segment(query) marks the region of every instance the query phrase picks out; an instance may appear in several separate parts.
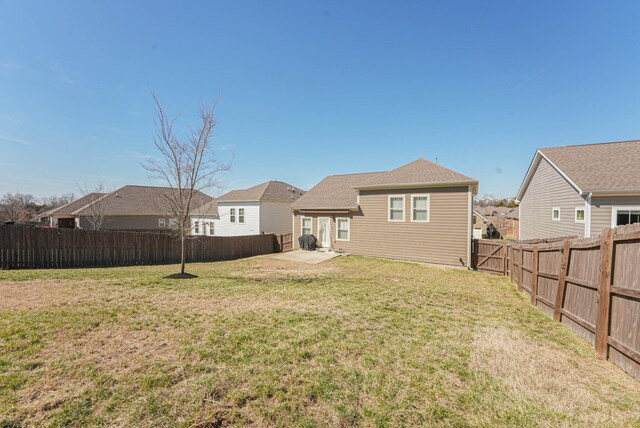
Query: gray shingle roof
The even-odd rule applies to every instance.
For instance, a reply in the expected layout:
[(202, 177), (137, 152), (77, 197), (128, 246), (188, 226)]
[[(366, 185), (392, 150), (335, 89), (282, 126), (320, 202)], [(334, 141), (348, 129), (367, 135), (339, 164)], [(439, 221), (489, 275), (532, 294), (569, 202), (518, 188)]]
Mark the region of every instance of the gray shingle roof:
[(246, 189), (234, 190), (223, 195), (216, 200), (219, 202), (293, 202), (302, 196), (305, 192), (298, 188), (285, 182), (275, 181), (268, 181)]
[(443, 184), (477, 184), (478, 180), (464, 175), (423, 158), (419, 159), (390, 171), (373, 176), (358, 185), (359, 188), (380, 187), (407, 186)]
[[(171, 211), (165, 197), (172, 189), (164, 187), (141, 186), (135, 185), (127, 185), (104, 196), (95, 203), (101, 203), (104, 211), (104, 215), (112, 216), (131, 215), (169, 215)], [(201, 192), (196, 192), (192, 204), (192, 209), (196, 209), (207, 203), (211, 202), (213, 198)], [(92, 210), (85, 206), (73, 212), (74, 215), (90, 215)]]
[(365, 188), (392, 187), (410, 187), (420, 185), (429, 185), (463, 183), (476, 184), (477, 180), (463, 175), (422, 158), (388, 172), (377, 172), (328, 176), (310, 190), (290, 207), (297, 210), (312, 209), (324, 210), (333, 209), (357, 209), (357, 189)]
[(90, 193), (67, 204), (47, 211), (42, 213), (37, 216), (40, 217), (46, 217), (52, 215), (72, 215), (73, 212), (91, 203), (101, 197), (107, 194), (105, 193), (101, 193), (93, 192), (95, 193)]
[(191, 212), (192, 215), (198, 215), (217, 216), (219, 215), (218, 210), (218, 205), (216, 200), (212, 199), (211, 201), (205, 204), (195, 208)]
[(629, 141), (544, 148), (538, 150), (559, 169), (584, 192), (613, 191), (633, 191), (640, 190), (640, 140)]
[(353, 187), (370, 177), (381, 173), (373, 173), (365, 173), (328, 176), (311, 189), (290, 206), (291, 209), (353, 209), (357, 208), (357, 192)]

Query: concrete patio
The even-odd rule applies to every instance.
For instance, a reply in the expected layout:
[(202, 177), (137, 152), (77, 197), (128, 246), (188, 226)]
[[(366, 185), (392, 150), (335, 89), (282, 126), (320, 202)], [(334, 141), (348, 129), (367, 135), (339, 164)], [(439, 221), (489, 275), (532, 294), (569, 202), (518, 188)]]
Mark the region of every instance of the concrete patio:
[(336, 257), (347, 255), (344, 253), (338, 253), (326, 251), (312, 251), (296, 250), (291, 252), (281, 253), (271, 257), (274, 259), (310, 264), (318, 264)]

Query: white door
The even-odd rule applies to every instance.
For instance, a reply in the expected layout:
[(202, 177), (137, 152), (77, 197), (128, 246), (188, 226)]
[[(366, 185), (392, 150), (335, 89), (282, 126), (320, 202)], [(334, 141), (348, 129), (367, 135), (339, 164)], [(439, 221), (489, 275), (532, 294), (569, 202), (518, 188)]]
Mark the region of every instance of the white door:
[(318, 217), (318, 228), (319, 234), (318, 238), (320, 246), (324, 248), (330, 248), (331, 244), (330, 239), (331, 233), (330, 218), (326, 217)]

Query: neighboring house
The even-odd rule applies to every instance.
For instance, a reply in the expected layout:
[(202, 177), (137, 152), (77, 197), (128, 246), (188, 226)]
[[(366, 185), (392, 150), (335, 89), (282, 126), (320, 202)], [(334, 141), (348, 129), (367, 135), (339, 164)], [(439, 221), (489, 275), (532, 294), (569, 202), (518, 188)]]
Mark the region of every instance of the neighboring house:
[(57, 228), (76, 228), (76, 218), (74, 212), (86, 206), (107, 194), (105, 193), (90, 193), (82, 197), (62, 206), (46, 211), (37, 215), (39, 221), (46, 224), (50, 227)]
[(640, 222), (640, 141), (618, 142), (546, 148), (538, 149), (531, 163), (517, 196), (520, 210), (519, 216), (520, 239), (531, 239), (570, 236), (588, 237), (598, 235), (605, 228)]
[[(39, 215), (41, 221), (48, 221), (51, 227), (94, 229), (94, 224), (99, 218), (101, 230), (165, 231), (170, 231), (175, 224), (166, 196), (172, 192), (171, 188), (133, 185), (127, 185), (112, 192), (103, 194), (89, 194), (71, 203)], [(192, 208), (200, 218), (205, 218), (209, 214), (215, 216), (215, 204), (211, 204), (213, 198), (201, 192), (196, 192), (192, 204)], [(211, 207), (211, 213), (202, 211), (203, 206)]]
[(215, 221), (219, 220), (219, 216), (217, 202), (214, 200), (211, 201), (201, 206), (196, 208), (191, 211), (191, 221), (192, 235), (209, 236), (215, 236)]
[(291, 214), (288, 207), (303, 195), (304, 191), (290, 184), (278, 181), (269, 181), (246, 189), (231, 191), (216, 199), (218, 207), (219, 217), (214, 223), (215, 236), (231, 236), (252, 235), (266, 233), (284, 234), (291, 233)]
[(473, 210), (473, 239), (481, 239), (486, 233), (489, 222), (487, 218), (481, 214), (478, 210)]
[(468, 265), (470, 259), (472, 230), (472, 200), (478, 189), (478, 181), (421, 158), (391, 171), (328, 176), (291, 205), (293, 216), (293, 239), (295, 248), (299, 248), (298, 239), (301, 235), (312, 234), (316, 236), (321, 247), (345, 250), (349, 253), (368, 256), (452, 265)]

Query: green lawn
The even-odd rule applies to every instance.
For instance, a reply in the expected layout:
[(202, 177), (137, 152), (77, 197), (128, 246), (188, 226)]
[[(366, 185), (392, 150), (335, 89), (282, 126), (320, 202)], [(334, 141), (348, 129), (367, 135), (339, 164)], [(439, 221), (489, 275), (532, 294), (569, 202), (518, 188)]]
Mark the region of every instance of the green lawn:
[(194, 280), (167, 280), (162, 277), (177, 270), (175, 266), (64, 270), (0, 271), (0, 427), (41, 425), (64, 426), (117, 425), (218, 427), (227, 425), (290, 426), (485, 426), (504, 425), (547, 426), (640, 426), (640, 384), (609, 362), (597, 360), (591, 346), (535, 308), (504, 278), (466, 271), (355, 257), (340, 258), (315, 266), (304, 266), (263, 257), (239, 261), (189, 265), (187, 270), (200, 276)]

